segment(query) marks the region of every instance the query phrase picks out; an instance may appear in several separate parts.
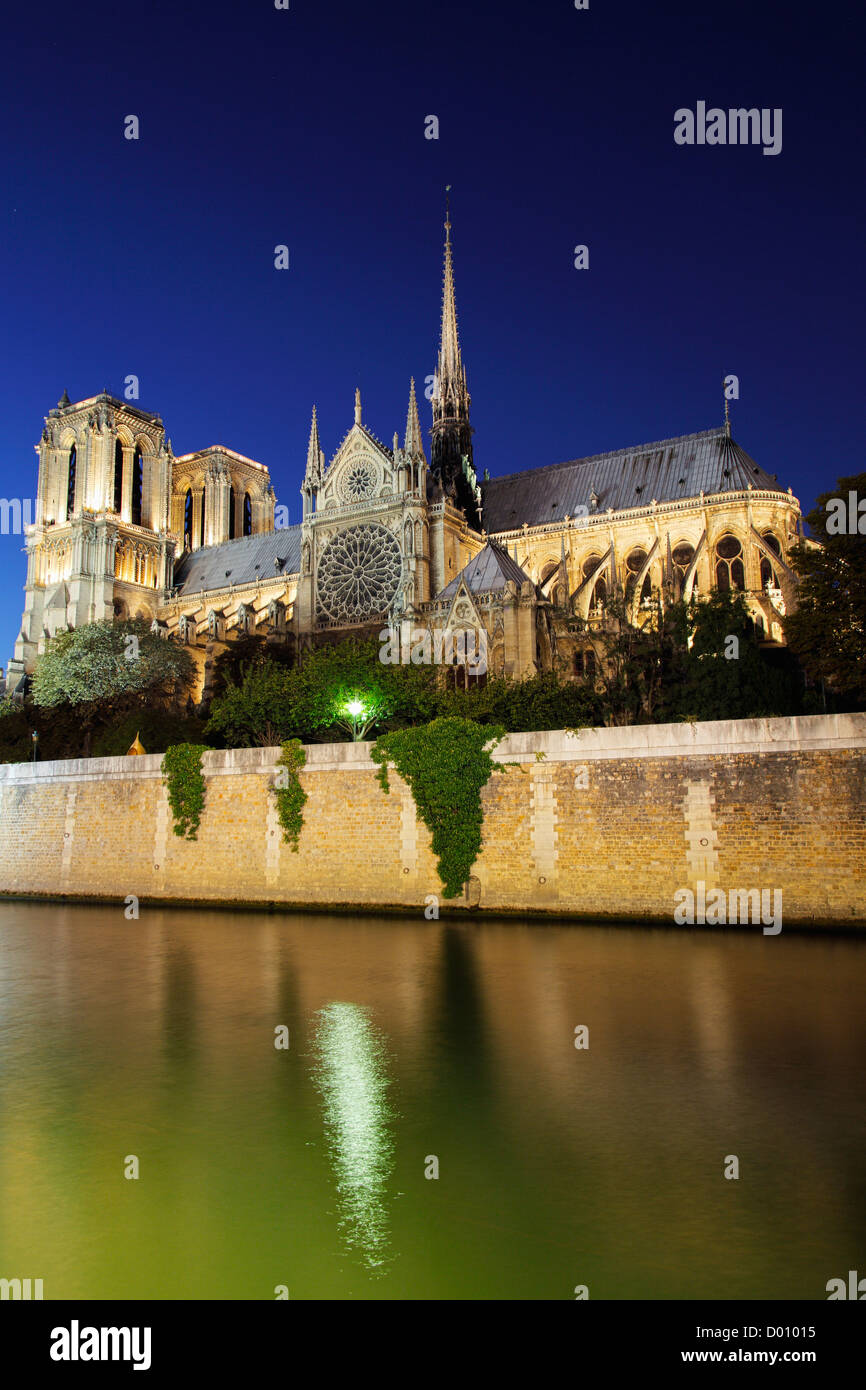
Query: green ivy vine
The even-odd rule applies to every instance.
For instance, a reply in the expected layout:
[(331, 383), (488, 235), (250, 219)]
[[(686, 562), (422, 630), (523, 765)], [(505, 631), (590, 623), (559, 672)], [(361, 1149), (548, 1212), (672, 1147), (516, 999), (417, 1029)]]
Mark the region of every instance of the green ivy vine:
[(204, 803), (205, 783), (202, 768), (202, 756), (208, 749), (203, 745), (184, 743), (169, 747), (163, 757), (161, 767), (174, 822), (174, 835), (191, 840), (196, 840)]
[(505, 771), (504, 765), (493, 761), (489, 749), (506, 734), (503, 726), (481, 725), (469, 719), (443, 716), (424, 726), (403, 729), (379, 737), (370, 754), (379, 767), (377, 777), (384, 791), (389, 793), (388, 766), (391, 762), (410, 787), (420, 817), (431, 832), (444, 898), (456, 898), (462, 891), (481, 847), (483, 815), (480, 793), (494, 771)]
[(284, 742), (276, 765), (279, 770), (274, 784), (271, 789), (276, 797), (278, 818), (283, 830), (283, 840), (291, 845), (293, 852), (298, 852), (300, 833), (304, 823), (303, 808), (308, 798), (301, 784), (298, 772), (306, 763), (306, 754), (299, 739), (291, 739)]

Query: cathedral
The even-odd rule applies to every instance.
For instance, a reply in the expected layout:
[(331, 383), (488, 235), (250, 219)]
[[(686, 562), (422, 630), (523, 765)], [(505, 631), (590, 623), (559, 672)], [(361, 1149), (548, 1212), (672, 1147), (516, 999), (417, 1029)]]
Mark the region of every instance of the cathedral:
[[(39, 445), (36, 523), (26, 530), (27, 570), (23, 623), (7, 673), (7, 691), (22, 690), (39, 654), (58, 631), (97, 620), (142, 617), (163, 637), (186, 644), (195, 655), (200, 677), (196, 697), (206, 699), (214, 657), (238, 637), (259, 636), (298, 655), (310, 644), (354, 633), (399, 634), (404, 661), (416, 633), (439, 638), (428, 650), (451, 652), (448, 676), (457, 683), (482, 678), (481, 671), (522, 677), (553, 668), (579, 676), (595, 670), (594, 632), (603, 622), (606, 600), (624, 597), (630, 622), (643, 625), (665, 603), (722, 588), (742, 590), (761, 639), (782, 643), (781, 617), (796, 600), (796, 580), (788, 554), (803, 532), (799, 504), (732, 439), (729, 420), (717, 428), (499, 476), (476, 476), (467, 378), (458, 332), (450, 216), (446, 222), (439, 360), (431, 384), (432, 425), (426, 446), (414, 381), (410, 386), (405, 431), (386, 446), (364, 423), (360, 392), (355, 393), (353, 422), (328, 463), (314, 407), (302, 485), (302, 520), (283, 526), (267, 467), (221, 444), (176, 457), (161, 418), (104, 393), (73, 404), (66, 394), (48, 414)], [(486, 662), (463, 666), (458, 653), (481, 649)]]

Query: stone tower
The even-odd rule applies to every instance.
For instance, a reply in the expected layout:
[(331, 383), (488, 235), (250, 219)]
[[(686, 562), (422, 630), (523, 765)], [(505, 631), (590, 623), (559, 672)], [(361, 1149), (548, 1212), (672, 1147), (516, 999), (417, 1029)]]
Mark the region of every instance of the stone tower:
[(170, 584), (176, 543), (168, 531), (172, 459), (161, 419), (104, 393), (73, 404), (66, 393), (55, 408), (49, 411), (40, 443), (35, 524), (26, 531), (28, 565), (22, 626), (8, 671), (13, 689), (51, 638), (59, 631), (102, 619), (138, 615), (152, 621), (161, 595)]

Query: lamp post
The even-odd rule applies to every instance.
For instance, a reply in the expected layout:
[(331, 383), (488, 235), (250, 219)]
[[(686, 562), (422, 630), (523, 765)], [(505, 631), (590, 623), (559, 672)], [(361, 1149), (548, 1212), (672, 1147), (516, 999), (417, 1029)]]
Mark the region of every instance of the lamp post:
[(364, 706), (360, 700), (355, 699), (347, 702), (346, 709), (351, 719), (353, 741), (359, 741), (360, 736), (359, 731), (359, 722), (364, 713)]
[(32, 761), (35, 763), (37, 759), (37, 750), (39, 738), (39, 733), (34, 729), (31, 734), (33, 750), (33, 754)]

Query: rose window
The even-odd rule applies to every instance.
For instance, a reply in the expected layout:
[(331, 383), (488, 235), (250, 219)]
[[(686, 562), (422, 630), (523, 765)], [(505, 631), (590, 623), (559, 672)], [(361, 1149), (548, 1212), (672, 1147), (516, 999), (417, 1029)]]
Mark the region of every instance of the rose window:
[(319, 562), (317, 580), (319, 602), (329, 617), (337, 621), (362, 622), (384, 614), (395, 597), (402, 575), (402, 563), (400, 549), (396, 540), (382, 525), (355, 526), (339, 534), (328, 543)]
[(372, 466), (363, 460), (349, 465), (344, 474), (341, 483), (341, 493), (344, 501), (351, 503), (362, 500), (370, 496), (374, 488), (376, 480), (376, 475)]

